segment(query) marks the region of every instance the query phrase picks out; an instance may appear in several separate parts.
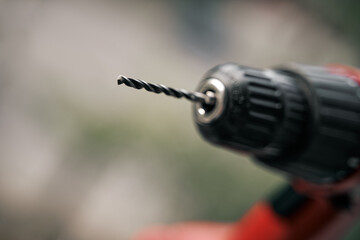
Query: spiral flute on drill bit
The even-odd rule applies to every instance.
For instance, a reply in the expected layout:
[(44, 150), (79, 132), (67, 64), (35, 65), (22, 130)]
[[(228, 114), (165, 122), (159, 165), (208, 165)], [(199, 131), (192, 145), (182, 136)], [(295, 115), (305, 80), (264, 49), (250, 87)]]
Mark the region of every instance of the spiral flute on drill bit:
[(149, 83), (139, 79), (128, 78), (124, 76), (120, 75), (117, 81), (118, 81), (118, 85), (124, 84), (129, 87), (135, 88), (136, 89), (140, 89), (144, 88), (146, 90), (150, 92), (153, 92), (157, 94), (162, 93), (166, 94), (166, 95), (178, 98), (182, 98), (183, 97), (191, 101), (196, 102), (200, 102), (206, 104), (213, 104), (215, 100), (213, 96), (209, 96), (205, 94), (198, 92), (190, 92), (183, 89), (176, 89), (162, 85), (163, 84), (157, 84)]

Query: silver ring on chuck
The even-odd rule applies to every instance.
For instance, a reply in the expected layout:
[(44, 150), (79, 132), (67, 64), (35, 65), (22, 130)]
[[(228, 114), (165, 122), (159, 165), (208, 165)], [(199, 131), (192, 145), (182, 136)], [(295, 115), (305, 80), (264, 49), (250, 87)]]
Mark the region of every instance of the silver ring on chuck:
[(203, 124), (208, 124), (217, 119), (221, 116), (224, 110), (225, 99), (226, 95), (225, 88), (224, 84), (219, 80), (214, 78), (210, 78), (206, 80), (201, 84), (197, 91), (206, 95), (210, 98), (215, 98), (215, 103), (211, 104), (196, 102), (194, 105), (194, 109), (195, 119), (198, 123)]

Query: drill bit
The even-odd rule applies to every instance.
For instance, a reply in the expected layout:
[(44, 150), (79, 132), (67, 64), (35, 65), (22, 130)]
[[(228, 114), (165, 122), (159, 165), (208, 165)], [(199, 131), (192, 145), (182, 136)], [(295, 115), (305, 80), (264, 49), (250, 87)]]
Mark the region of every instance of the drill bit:
[(148, 83), (142, 80), (130, 78), (120, 75), (117, 81), (118, 81), (118, 85), (124, 84), (129, 87), (135, 88), (136, 89), (140, 89), (144, 88), (146, 90), (150, 92), (153, 92), (157, 94), (162, 93), (166, 94), (166, 95), (178, 98), (182, 98), (183, 97), (189, 100), (194, 102), (198, 102), (209, 105), (213, 105), (215, 102), (215, 96), (213, 92), (207, 92), (206, 94), (198, 92), (190, 92), (186, 90), (182, 89), (176, 89), (159, 84)]

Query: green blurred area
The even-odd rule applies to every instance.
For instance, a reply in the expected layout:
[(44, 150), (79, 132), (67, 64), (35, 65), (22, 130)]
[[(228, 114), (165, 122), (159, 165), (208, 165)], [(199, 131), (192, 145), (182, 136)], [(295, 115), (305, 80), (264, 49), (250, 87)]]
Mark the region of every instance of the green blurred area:
[[(265, 197), (267, 192), (271, 191), (285, 181), (278, 174), (265, 170), (254, 164), (251, 160), (243, 155), (210, 145), (202, 140), (196, 130), (195, 125), (192, 121), (190, 111), (185, 113), (167, 109), (167, 111), (153, 109), (151, 103), (147, 106), (149, 113), (130, 111), (126, 116), (110, 119), (100, 119), (77, 110), (68, 112), (75, 118), (79, 125), (77, 129), (78, 135), (71, 140), (69, 152), (71, 161), (82, 161), (85, 165), (93, 164), (98, 167), (109, 163), (102, 160), (104, 156), (111, 161), (125, 161), (116, 157), (117, 153), (126, 153), (135, 156), (140, 165), (150, 161), (156, 164), (152, 168), (160, 167), (161, 171), (166, 171), (163, 177), (160, 173), (159, 178), (169, 178), (173, 185), (174, 189), (168, 189), (169, 197), (174, 198), (174, 208), (179, 215), (171, 218), (167, 222), (197, 220), (222, 221), (236, 221), (255, 201)], [(188, 121), (179, 121), (178, 114), (185, 115)], [(170, 114), (165, 118), (160, 118), (165, 114)], [(134, 105), (135, 109), (142, 107)]]

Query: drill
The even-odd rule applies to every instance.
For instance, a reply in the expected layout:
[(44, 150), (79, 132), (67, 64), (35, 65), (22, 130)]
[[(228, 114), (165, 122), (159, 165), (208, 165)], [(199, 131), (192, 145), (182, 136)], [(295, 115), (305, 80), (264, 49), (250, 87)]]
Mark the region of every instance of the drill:
[(198, 91), (202, 93), (214, 95), (216, 100), (214, 104), (195, 103), (193, 108), (195, 121), (199, 131), (205, 139), (217, 145), (250, 154), (259, 162), (297, 178), (318, 184), (327, 184), (339, 182), (354, 173), (358, 168), (360, 161), (360, 75), (353, 69), (342, 66), (316, 67), (297, 64), (290, 64), (270, 69), (259, 69), (241, 66), (234, 64), (224, 64), (211, 69), (200, 83)]
[[(262, 69), (243, 66), (233, 63), (229, 63), (216, 66), (208, 71), (200, 82), (196, 92), (190, 92), (121, 76), (118, 80), (118, 84), (124, 84), (128, 86), (157, 93), (163, 93), (175, 97), (184, 97), (193, 102), (193, 114), (196, 126), (203, 138), (213, 144), (249, 155), (257, 162), (288, 175), (292, 180), (292, 185), (288, 186), (260, 206), (261, 210), (251, 211), (237, 226), (243, 226), (245, 220), (246, 230), (242, 228), (233, 239), (304, 239), (313, 235), (319, 229), (323, 228), (331, 219), (335, 219), (341, 209), (354, 207), (354, 197), (360, 186), (360, 71), (354, 68), (342, 65), (331, 65), (323, 67), (305, 65), (293, 63), (267, 69)], [(278, 218), (285, 219), (289, 227), (282, 237), (270, 237), (273, 231), (266, 232), (260, 237), (259, 232), (250, 229), (266, 227), (259, 223), (267, 210), (273, 213), (267, 224), (276, 222)], [(299, 222), (306, 222), (306, 219), (312, 219), (310, 227), (298, 227)], [(306, 213), (304, 209), (312, 209)]]

